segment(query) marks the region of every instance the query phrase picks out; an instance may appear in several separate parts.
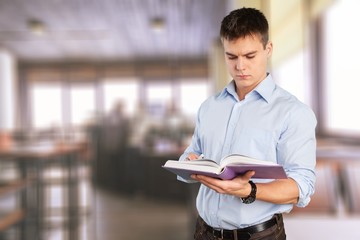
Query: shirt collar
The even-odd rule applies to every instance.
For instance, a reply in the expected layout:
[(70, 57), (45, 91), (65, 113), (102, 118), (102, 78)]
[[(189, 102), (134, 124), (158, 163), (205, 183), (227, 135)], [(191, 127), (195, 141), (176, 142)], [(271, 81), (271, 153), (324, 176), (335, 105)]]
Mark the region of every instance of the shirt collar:
[(233, 79), (222, 91), (219, 96), (221, 97), (225, 97), (229, 95), (233, 96), (234, 98), (238, 100), (238, 98), (235, 88), (235, 82)]
[(268, 76), (253, 90), (256, 92), (268, 103), (271, 101), (271, 97), (274, 90), (276, 86), (272, 78), (271, 74), (266, 75)]
[[(268, 103), (270, 102), (272, 93), (276, 86), (272, 78), (271, 74), (267, 74), (267, 76), (253, 91), (259, 94), (260, 98), (261, 97)], [(235, 82), (233, 79), (222, 91), (219, 95), (219, 97), (224, 97), (228, 95), (232, 95), (234, 98), (238, 100), (238, 97), (235, 88)]]

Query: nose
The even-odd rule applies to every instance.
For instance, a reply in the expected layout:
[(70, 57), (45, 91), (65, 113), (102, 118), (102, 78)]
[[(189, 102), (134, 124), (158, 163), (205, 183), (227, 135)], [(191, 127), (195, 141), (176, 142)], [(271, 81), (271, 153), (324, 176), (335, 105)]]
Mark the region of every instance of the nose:
[(244, 61), (243, 61), (239, 58), (236, 63), (236, 70), (243, 70), (245, 66), (244, 65)]

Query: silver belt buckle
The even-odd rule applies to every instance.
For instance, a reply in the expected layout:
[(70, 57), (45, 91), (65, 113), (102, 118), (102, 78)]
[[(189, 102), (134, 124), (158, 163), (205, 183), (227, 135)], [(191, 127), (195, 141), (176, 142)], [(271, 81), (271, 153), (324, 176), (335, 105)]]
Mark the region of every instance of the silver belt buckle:
[(223, 231), (225, 230), (221, 229), (217, 230), (213, 228), (213, 236), (216, 237), (218, 236), (215, 235), (215, 231), (220, 231), (221, 234), (220, 239), (224, 239)]

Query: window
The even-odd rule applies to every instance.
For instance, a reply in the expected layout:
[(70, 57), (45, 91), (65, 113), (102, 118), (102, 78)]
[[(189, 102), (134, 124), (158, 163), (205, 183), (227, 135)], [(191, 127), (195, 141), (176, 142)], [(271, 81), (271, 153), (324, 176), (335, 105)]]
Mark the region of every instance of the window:
[(146, 99), (145, 99), (147, 106), (147, 111), (154, 116), (160, 117), (167, 113), (167, 112), (171, 106), (173, 96), (172, 87), (171, 83), (167, 82), (163, 81), (165, 82), (157, 82), (149, 83), (146, 88)]
[(33, 127), (38, 128), (45, 128), (63, 126), (62, 111), (62, 98), (61, 83), (34, 83), (31, 88), (30, 93), (31, 97), (32, 111)]
[(72, 125), (80, 125), (85, 123), (94, 117), (96, 107), (95, 103), (95, 89), (93, 84), (75, 84), (71, 86), (70, 96), (71, 108), (71, 121)]
[[(162, 80), (150, 80), (141, 82), (137, 77), (132, 78), (112, 78), (102, 79), (100, 89), (96, 88), (95, 82), (49, 82), (35, 83), (31, 85), (32, 113), (32, 117), (33, 125), (37, 128), (79, 126), (92, 120), (97, 111), (104, 110), (106, 116), (120, 102), (123, 104), (125, 113), (130, 117), (134, 116), (139, 109), (141, 101), (146, 112), (156, 118), (162, 118), (172, 110), (178, 110), (180, 114), (186, 116), (190, 119), (194, 118), (201, 104), (209, 95), (211, 91), (211, 86), (206, 78), (184, 79), (180, 79), (176, 81)], [(101, 94), (97, 95), (98, 89)]]
[(118, 102), (122, 102), (124, 106), (124, 112), (129, 115), (133, 115), (136, 110), (138, 106), (139, 98), (138, 100), (139, 92), (139, 84), (137, 79), (106, 79), (103, 84), (104, 102), (105, 111), (108, 113), (115, 107)]
[(360, 82), (358, 79), (358, 58), (360, 51), (358, 45), (360, 41), (360, 32), (353, 24), (360, 21), (360, 17), (358, 10), (360, 6), (360, 2), (356, 1), (350, 1), (340, 0), (335, 2), (324, 15), (323, 35), (323, 52), (322, 56), (324, 83), (324, 95), (323, 99), (324, 113), (324, 127), (328, 133), (342, 134), (340, 133), (360, 134), (360, 115), (356, 113), (356, 100), (358, 96), (360, 87)]
[(202, 79), (193, 79), (195, 80), (187, 81), (181, 81), (180, 86), (180, 104), (179, 108), (183, 114), (191, 116), (195, 116), (202, 102), (208, 97), (210, 90), (210, 86), (208, 82), (206, 80)]

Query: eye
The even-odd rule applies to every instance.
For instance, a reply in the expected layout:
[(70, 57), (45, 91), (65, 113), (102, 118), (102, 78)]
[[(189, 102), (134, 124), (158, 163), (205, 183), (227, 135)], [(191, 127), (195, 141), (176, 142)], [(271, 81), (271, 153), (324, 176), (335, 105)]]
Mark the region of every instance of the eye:
[(230, 60), (234, 60), (238, 58), (235, 56), (228, 56), (229, 61)]
[(252, 55), (250, 56), (246, 56), (247, 59), (252, 59), (256, 56)]

